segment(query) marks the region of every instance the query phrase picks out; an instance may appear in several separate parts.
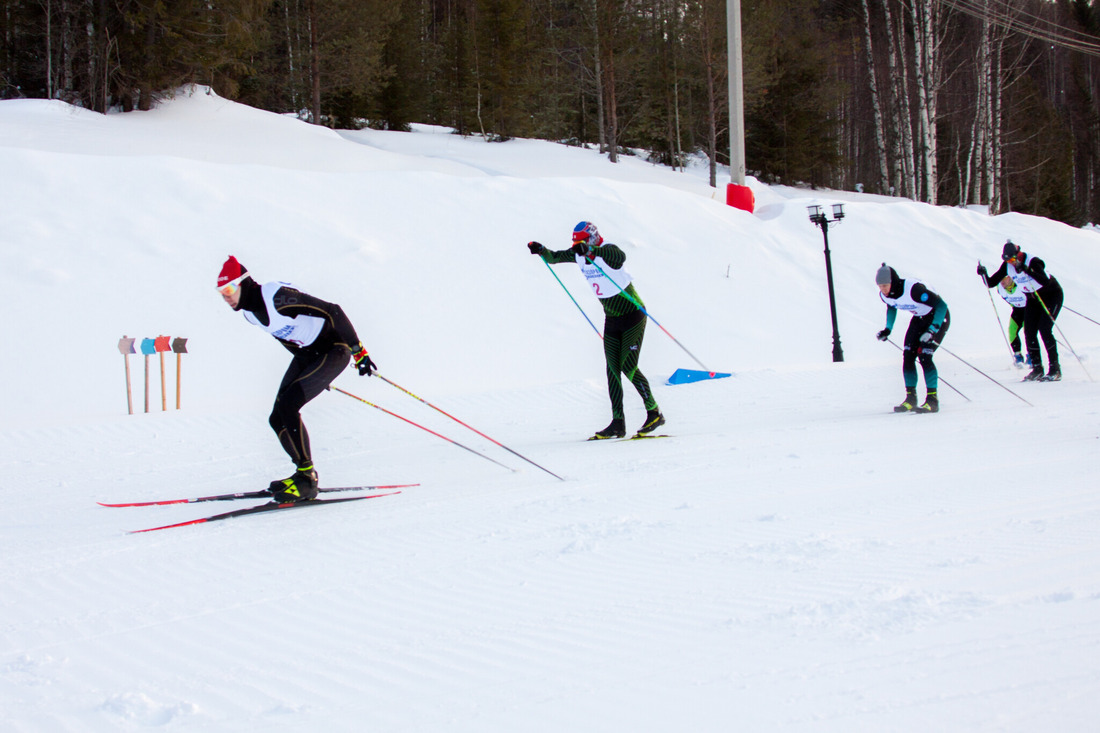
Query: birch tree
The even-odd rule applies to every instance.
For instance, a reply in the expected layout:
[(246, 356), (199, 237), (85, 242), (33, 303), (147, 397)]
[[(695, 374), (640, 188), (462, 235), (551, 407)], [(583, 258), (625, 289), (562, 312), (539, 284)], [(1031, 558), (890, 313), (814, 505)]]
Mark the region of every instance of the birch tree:
[(879, 192), (884, 194), (888, 192), (890, 185), (889, 164), (887, 154), (887, 133), (883, 115), (881, 98), (878, 87), (874, 50), (871, 16), (868, 0), (861, 0), (863, 15), (863, 28), (866, 68), (873, 114), (875, 153), (878, 164)]

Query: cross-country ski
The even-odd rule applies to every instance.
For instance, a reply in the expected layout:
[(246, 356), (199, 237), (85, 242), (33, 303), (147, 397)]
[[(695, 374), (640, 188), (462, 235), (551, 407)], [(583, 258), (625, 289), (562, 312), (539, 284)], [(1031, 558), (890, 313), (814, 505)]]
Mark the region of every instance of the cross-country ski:
[(352, 502), (394, 495), (402, 492), (396, 491), (383, 494), (377, 494), (368, 496), (346, 497), (331, 499), (315, 499), (306, 501), (279, 503), (274, 501), (261, 505), (227, 512), (166, 525), (130, 531), (130, 534), (143, 533), (200, 524), (263, 513)]
[[(253, 491), (221, 494), (199, 497), (176, 499), (114, 503), (97, 502), (100, 506), (116, 508), (121, 507), (133, 507), (154, 506), (251, 499), (271, 499), (273, 494), (268, 490), (257, 490)], [(337, 487), (326, 487), (317, 489), (319, 493), (326, 493), (347, 492), (361, 490), (371, 491), (376, 490), (399, 489), (414, 487), (421, 484), (415, 483), (411, 484), (372, 485)]]

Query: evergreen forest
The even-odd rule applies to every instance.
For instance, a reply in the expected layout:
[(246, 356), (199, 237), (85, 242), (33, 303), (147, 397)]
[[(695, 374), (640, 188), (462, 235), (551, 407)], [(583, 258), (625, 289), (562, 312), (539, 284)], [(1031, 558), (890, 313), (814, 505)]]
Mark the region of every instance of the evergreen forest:
[[(149, 109), (184, 83), (206, 84), (223, 97), (327, 126), (407, 130), (412, 123), (440, 124), (497, 142), (524, 136), (597, 147), (613, 161), (642, 149), (656, 162), (677, 168), (695, 154), (711, 162), (711, 185), (724, 186), (714, 167), (729, 161), (726, 0), (0, 0), (0, 99), (54, 98), (95, 111)], [(741, 0), (746, 170), (763, 181), (891, 194), (942, 205), (982, 204), (995, 213), (1022, 211), (1080, 225), (1100, 219), (1100, 0)]]

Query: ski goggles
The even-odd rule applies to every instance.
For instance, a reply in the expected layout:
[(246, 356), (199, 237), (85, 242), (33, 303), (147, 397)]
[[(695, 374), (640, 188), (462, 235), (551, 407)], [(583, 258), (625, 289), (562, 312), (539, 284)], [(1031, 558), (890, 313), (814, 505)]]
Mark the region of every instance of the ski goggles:
[(1011, 255), (1003, 255), (1002, 258), (1005, 262), (1012, 264), (1017, 264), (1022, 261), (1021, 255), (1018, 253)]
[(242, 282), (245, 276), (233, 280), (218, 288), (218, 292), (225, 297), (232, 297), (240, 291)]

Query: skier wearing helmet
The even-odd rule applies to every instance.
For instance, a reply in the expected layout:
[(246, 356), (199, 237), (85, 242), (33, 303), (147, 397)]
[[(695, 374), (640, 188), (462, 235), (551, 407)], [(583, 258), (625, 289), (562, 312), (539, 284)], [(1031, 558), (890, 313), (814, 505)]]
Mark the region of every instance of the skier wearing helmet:
[[(1026, 296), (1024, 320), (1025, 340), (1029, 358), (1033, 368), (1023, 381), (1060, 381), (1061, 375), (1057, 343), (1053, 332), (1054, 322), (1062, 307), (1064, 294), (1059, 282), (1045, 271), (1045, 263), (1040, 258), (1026, 254), (1020, 247), (1009, 240), (1005, 243), (1002, 253), (1002, 265), (991, 276), (983, 265), (978, 265), (977, 272), (990, 288), (995, 287), (1006, 276), (1010, 277)], [(1048, 357), (1048, 371), (1044, 376), (1039, 340), (1041, 335)]]
[[(883, 263), (876, 273), (876, 280), (882, 301), (887, 305), (886, 327), (877, 333), (879, 341), (886, 341), (890, 336), (898, 310), (906, 311), (912, 316), (904, 338), (903, 355), (903, 376), (906, 392), (904, 401), (893, 408), (895, 412), (935, 413), (939, 411), (938, 392), (938, 372), (933, 360), (933, 354), (940, 344), (950, 325), (950, 314), (945, 301), (919, 281), (900, 278), (894, 269)], [(926, 386), (926, 398), (924, 403), (917, 407), (917, 360), (921, 364)]]
[(647, 319), (643, 304), (634, 287), (631, 276), (623, 268), (627, 256), (618, 246), (605, 242), (594, 223), (581, 220), (572, 233), (573, 245), (569, 250), (553, 251), (534, 241), (528, 243), (528, 250), (550, 264), (576, 262), (603, 308), (606, 317), (603, 337), (608, 387), (612, 410), (612, 421), (607, 427), (595, 433), (589, 440), (597, 440), (626, 437), (621, 375), (625, 375), (635, 388), (642, 399), (647, 412), (645, 420), (635, 435), (644, 436), (665, 423), (647, 379), (638, 367), (641, 348)]
[(224, 262), (216, 287), (226, 303), (236, 311), (242, 311), (247, 321), (269, 333), (294, 355), (279, 387), (269, 422), (281, 445), (296, 466), (295, 472), (288, 478), (271, 482), (269, 489), (275, 501), (282, 503), (309, 501), (318, 495), (318, 475), (312, 460), (309, 436), (300, 414), (302, 407), (322, 392), (353, 360), (360, 375), (370, 376), (377, 368), (360, 341), (351, 323), (339, 305), (324, 301), (302, 292), (285, 282), (256, 283), (235, 257), (231, 256)]

